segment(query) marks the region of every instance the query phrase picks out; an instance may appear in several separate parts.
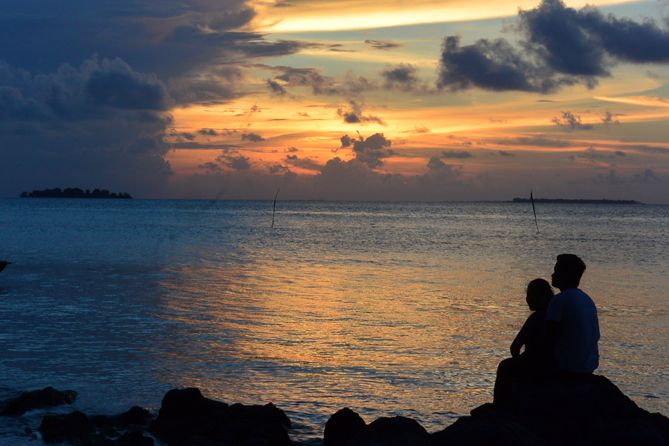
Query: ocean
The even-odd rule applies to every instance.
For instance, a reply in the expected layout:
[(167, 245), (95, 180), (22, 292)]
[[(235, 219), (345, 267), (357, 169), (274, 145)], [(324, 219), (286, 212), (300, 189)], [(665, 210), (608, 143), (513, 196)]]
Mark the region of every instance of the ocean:
[[(537, 204), (539, 234), (528, 203), (390, 203), (278, 202), (272, 229), (272, 202), (204, 201), (0, 199), (0, 259), (13, 262), (0, 276), (0, 398), (49, 385), (80, 392), (74, 407), (89, 414), (113, 414), (138, 404), (156, 411), (165, 392), (174, 387), (199, 387), (206, 396), (230, 403), (261, 404), (272, 402), (284, 409), (296, 426), (290, 437), (300, 441), (321, 436), (326, 419), (339, 409), (349, 406), (369, 422), (380, 416), (401, 415), (414, 418), (430, 431), (439, 430), (491, 398), (497, 363), (509, 355), (510, 343), (528, 314), (524, 293), (527, 282), (537, 277), (550, 278), (556, 255), (568, 251), (580, 255), (588, 265), (581, 286), (597, 303), (600, 321), (600, 373), (608, 377), (643, 408), (669, 415), (669, 206)], [(38, 444), (23, 431), (36, 428), (44, 411), (36, 411), (17, 419), (0, 419), (0, 444)]]

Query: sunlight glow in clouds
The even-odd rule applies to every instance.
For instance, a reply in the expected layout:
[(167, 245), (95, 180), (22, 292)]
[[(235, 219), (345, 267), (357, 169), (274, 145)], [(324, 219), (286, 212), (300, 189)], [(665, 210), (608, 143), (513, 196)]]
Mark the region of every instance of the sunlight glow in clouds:
[(617, 103), (634, 105), (650, 107), (669, 107), (669, 100), (655, 97), (639, 96), (619, 97), (615, 97), (599, 96), (594, 98), (603, 101)]
[[(271, 32), (305, 32), (368, 29), (410, 25), (469, 21), (511, 16), (515, 15), (519, 8), (528, 9), (537, 5), (535, 0), (519, 0), (514, 2), (485, 0), (474, 2), (468, 0), (393, 2), (378, 0), (367, 1), (325, 0), (316, 2), (296, 2), (292, 5), (271, 9), (271, 16), (260, 17), (259, 21), (261, 30)], [(571, 7), (582, 7), (588, 4), (597, 6), (629, 3), (629, 0), (612, 0), (590, 1), (577, 0), (565, 2)], [(281, 17), (278, 21), (274, 15)]]

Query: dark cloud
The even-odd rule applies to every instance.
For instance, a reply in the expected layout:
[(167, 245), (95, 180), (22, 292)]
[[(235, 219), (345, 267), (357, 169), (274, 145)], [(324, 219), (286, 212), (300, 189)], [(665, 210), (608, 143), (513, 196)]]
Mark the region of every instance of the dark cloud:
[(640, 23), (629, 19), (602, 14), (596, 7), (588, 6), (579, 10), (568, 7), (560, 0), (543, 0), (537, 8), (519, 12), (517, 29), (521, 34), (522, 38), (518, 46), (514, 46), (504, 39), (491, 40), (481, 39), (470, 45), (461, 46), (457, 37), (449, 36), (444, 39), (438, 87), (455, 91), (476, 87), (495, 91), (510, 90), (544, 93), (553, 92), (564, 86), (582, 83), (589, 87), (596, 85), (597, 78), (610, 75), (610, 67), (618, 62), (641, 63), (669, 63), (669, 29), (666, 24), (658, 25), (655, 21), (648, 19)]
[(287, 92), (285, 88), (279, 83), (278, 82), (271, 79), (267, 79), (266, 83), (271, 92), (278, 95), (282, 96), (286, 94)]
[(467, 151), (451, 150), (446, 150), (448, 151), (443, 151), (441, 152), (441, 156), (442, 158), (453, 159), (463, 159), (472, 158), (473, 156), (471, 152)]
[(570, 154), (570, 159), (575, 160), (579, 158), (582, 159), (594, 161), (604, 161), (615, 162), (616, 159), (619, 159), (627, 156), (625, 152), (618, 150), (600, 150), (594, 147), (595, 146), (590, 146), (584, 151), (571, 155)]
[(349, 101), (350, 109), (345, 109), (341, 108), (337, 110), (338, 116), (342, 117), (344, 122), (350, 124), (355, 124), (376, 123), (382, 125), (386, 125), (384, 121), (380, 118), (376, 116), (363, 113), (362, 106), (357, 102), (353, 100)]
[(137, 0), (119, 0), (115, 2), (91, 2), (83, 0), (73, 0), (54, 6), (53, 2), (42, 0), (28, 0), (24, 2), (11, 2), (4, 4), (0, 14), (0, 53), (5, 60), (15, 65), (41, 71), (53, 70), (63, 63), (77, 64), (95, 53), (105, 57), (120, 57), (141, 72), (152, 72), (164, 79), (205, 72), (224, 63), (238, 59), (290, 54), (304, 47), (305, 43), (286, 41), (267, 41), (262, 34), (237, 31), (254, 19), (255, 11), (243, 0), (166, 0), (159, 3)]
[(300, 150), (295, 147), (291, 147), (286, 150), (289, 153), (295, 153), (299, 151)]
[(330, 44), (328, 45), (324, 45), (327, 50), (333, 52), (338, 52), (349, 53), (356, 52), (355, 50), (351, 49), (346, 49), (343, 44)]
[(231, 154), (225, 151), (215, 159), (217, 164), (221, 165), (226, 166), (234, 170), (249, 170), (251, 167), (251, 163), (249, 158), (247, 156)]
[(188, 132), (182, 132), (178, 134), (178, 137), (191, 141), (195, 140), (196, 136), (192, 133)]
[(521, 146), (532, 146), (545, 147), (562, 148), (571, 147), (572, 143), (568, 141), (540, 136), (530, 136), (526, 137), (518, 137), (499, 139), (492, 139), (487, 141), (498, 145)]
[(580, 115), (577, 115), (570, 111), (565, 111), (558, 117), (554, 117), (551, 121), (557, 126), (565, 129), (570, 131), (577, 130), (589, 130), (593, 129), (593, 125), (587, 124), (582, 123)]
[(446, 165), (440, 158), (432, 156), (429, 160), (427, 164), (428, 169), (433, 170), (437, 170), (442, 169), (446, 167)]
[(511, 152), (503, 150), (499, 150), (498, 152), (497, 150), (497, 154), (504, 157), (514, 157), (515, 155)]
[(491, 40), (481, 39), (471, 45), (461, 46), (459, 36), (447, 36), (443, 42), (438, 83), (439, 88), (454, 91), (464, 90), (474, 87), (496, 91), (510, 90), (546, 93), (557, 90), (561, 86), (574, 84), (576, 80), (566, 77), (558, 76), (546, 67), (525, 57), (524, 53), (516, 49), (504, 39)]
[(215, 129), (207, 128), (203, 128), (198, 130), (198, 134), (205, 136), (216, 136), (219, 134), (218, 133)]
[(416, 177), (419, 182), (423, 183), (429, 180), (436, 178), (443, 178), (450, 179), (458, 177), (461, 174), (457, 167), (445, 163), (438, 157), (434, 156), (429, 159), (427, 164), (428, 172), (423, 176)]
[(215, 162), (208, 162), (198, 165), (198, 168), (207, 172), (214, 173), (221, 172), (222, 170), (221, 166), (219, 163)]
[(521, 28), (526, 36), (526, 46), (544, 58), (550, 67), (561, 72), (577, 75), (594, 76), (606, 75), (608, 66), (615, 61), (638, 63), (669, 63), (669, 31), (665, 23), (661, 28), (654, 20), (646, 19), (641, 23), (625, 18), (618, 18), (611, 14), (604, 15), (597, 8), (590, 6), (578, 10), (567, 7), (559, 0), (543, 0), (540, 6), (532, 10), (520, 12)]
[(386, 139), (383, 134), (377, 133), (365, 139), (360, 135), (358, 139), (349, 138), (347, 134), (341, 138), (342, 147), (351, 147), (356, 160), (373, 169), (383, 165), (383, 159), (391, 156), (395, 153), (389, 148), (392, 144), (390, 140)]
[(566, 7), (561, 1), (549, 0), (544, 0), (537, 8), (520, 12), (520, 26), (525, 36), (524, 46), (538, 56), (551, 69), (558, 72), (578, 76), (587, 76), (592, 77), (608, 75), (608, 71), (604, 68), (605, 52), (601, 40), (596, 36), (584, 29), (579, 11)]
[(395, 67), (387, 67), (381, 74), (385, 81), (384, 88), (391, 89), (396, 88), (409, 91), (413, 89), (418, 83), (418, 79), (416, 75), (416, 68), (410, 64), (401, 64)]
[(247, 133), (243, 133), (241, 136), (241, 140), (243, 141), (256, 142), (260, 142), (265, 141), (265, 138), (263, 137), (259, 134), (251, 132)]
[(311, 158), (307, 157), (308, 158), (300, 158), (296, 155), (289, 155), (285, 157), (285, 162), (293, 166), (301, 168), (306, 170), (319, 171), (324, 167), (319, 163)]
[(150, 110), (165, 110), (168, 104), (167, 95), (164, 84), (154, 76), (141, 74), (134, 71), (124, 62), (119, 59), (111, 60), (104, 60), (98, 61), (93, 61), (93, 67), (84, 67), (91, 70), (85, 86), (84, 93), (86, 102), (96, 107), (109, 107), (125, 109)]
[(352, 146), (354, 141), (355, 140), (347, 135), (345, 135), (340, 138), (341, 146), (341, 148), (347, 148)]
[(608, 126), (609, 125), (616, 124), (620, 124), (620, 122), (618, 118), (619, 115), (611, 113), (610, 111), (606, 111), (604, 115), (601, 119), (604, 125)]
[(388, 50), (397, 48), (402, 46), (400, 44), (389, 41), (376, 40), (368, 39), (363, 42), (375, 49), (384, 50)]
[(194, 141), (182, 142), (184, 141), (177, 141), (169, 144), (170, 148), (173, 149), (185, 150), (189, 149), (202, 150), (231, 150), (239, 147), (236, 145), (220, 143), (205, 143)]
[(237, 98), (243, 95), (241, 82), (242, 80), (241, 71), (238, 76), (227, 75), (225, 76), (218, 75), (184, 76), (177, 78), (172, 78), (166, 83), (171, 96), (176, 105), (188, 106), (198, 104), (204, 105), (217, 104)]
[(369, 90), (377, 89), (379, 87), (375, 83), (362, 76), (357, 76), (349, 72), (339, 80), (332, 77), (323, 75), (319, 69), (313, 68), (296, 68), (285, 66), (271, 66), (263, 65), (260, 67), (280, 73), (273, 78), (274, 83), (280, 81), (280, 86), (286, 89), (286, 87), (306, 87), (311, 89), (314, 95), (324, 95), (328, 96), (339, 95), (347, 97), (354, 97), (359, 95), (363, 92)]
[(282, 174), (289, 173), (290, 169), (286, 166), (279, 164), (273, 164), (268, 167), (268, 172), (272, 175)]
[(275, 67), (276, 70), (282, 71), (282, 73), (276, 76), (274, 80), (283, 82), (286, 87), (308, 87), (312, 89), (312, 93), (316, 95), (335, 95), (340, 93), (340, 90), (336, 84), (335, 80), (331, 77), (322, 75), (319, 69), (312, 68), (294, 68), (293, 67)]
[(4, 167), (0, 182), (0, 189), (12, 194), (25, 190), (59, 186), (74, 186), (86, 188), (102, 187), (114, 190), (123, 190), (139, 196), (158, 193), (164, 186), (172, 170), (164, 158), (169, 148), (164, 139), (172, 122), (165, 109), (170, 101), (163, 84), (153, 75), (138, 72), (120, 59), (90, 58), (77, 67), (64, 65), (52, 72), (37, 74), (0, 62), (0, 148), (0, 164)]

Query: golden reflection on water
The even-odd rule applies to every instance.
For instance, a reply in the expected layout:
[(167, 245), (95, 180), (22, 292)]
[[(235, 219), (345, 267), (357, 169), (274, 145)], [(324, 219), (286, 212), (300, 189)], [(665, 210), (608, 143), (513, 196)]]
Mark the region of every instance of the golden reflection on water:
[(464, 414), (477, 405), (489, 400), (496, 364), (503, 357), (515, 329), (524, 317), (521, 283), (513, 285), (505, 298), (515, 310), (502, 312), (497, 284), (504, 278), (497, 272), (486, 272), (485, 265), (452, 265), (414, 266), (420, 259), (406, 259), (381, 267), (373, 260), (354, 262), (355, 266), (333, 262), (289, 262), (270, 259), (233, 266), (206, 265), (178, 270), (179, 282), (167, 282), (163, 317), (180, 323), (180, 333), (174, 333), (176, 348), (170, 356), (159, 358), (174, 372), (160, 378), (177, 384), (199, 386), (212, 396), (226, 401), (273, 402), (292, 411), (304, 411), (305, 404), (318, 404), (321, 418), (347, 406), (363, 412), (377, 415), (405, 411), (435, 415), (419, 421), (433, 428), (452, 422), (443, 413)]

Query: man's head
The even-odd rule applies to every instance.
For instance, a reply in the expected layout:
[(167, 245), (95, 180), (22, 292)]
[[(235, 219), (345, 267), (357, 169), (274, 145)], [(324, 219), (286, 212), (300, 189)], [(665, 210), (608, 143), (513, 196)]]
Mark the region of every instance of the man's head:
[(579, 286), (580, 280), (586, 268), (585, 263), (577, 256), (573, 254), (561, 254), (557, 256), (557, 261), (555, 265), (551, 284), (561, 290), (569, 288), (575, 288)]

